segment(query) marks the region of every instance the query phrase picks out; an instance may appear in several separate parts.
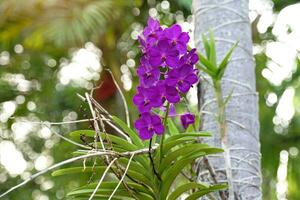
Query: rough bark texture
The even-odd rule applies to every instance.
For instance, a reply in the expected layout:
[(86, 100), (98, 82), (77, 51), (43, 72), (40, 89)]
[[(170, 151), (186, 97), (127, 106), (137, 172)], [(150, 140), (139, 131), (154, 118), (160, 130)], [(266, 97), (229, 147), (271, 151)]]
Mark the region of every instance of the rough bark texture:
[[(246, 199), (253, 200), (262, 198), (261, 193), (260, 151), (259, 134), (258, 107), (258, 97), (256, 93), (255, 74), (255, 63), (252, 54), (251, 28), (248, 16), (248, 0), (194, 0), (192, 9), (195, 17), (195, 40), (196, 46), (204, 55), (201, 39), (201, 33), (207, 34), (209, 28), (213, 31), (216, 42), (216, 48), (218, 61), (220, 61), (232, 45), (239, 40), (239, 45), (235, 50), (224, 76), (222, 80), (222, 87), (224, 98), (233, 90), (232, 96), (226, 108), (228, 150), (230, 158), (234, 199)], [(211, 131), (215, 135), (205, 141), (211, 145), (221, 147), (221, 142), (219, 130), (216, 119), (217, 110), (217, 106), (213, 89), (208, 81), (204, 81), (202, 76), (201, 89), (201, 99), (199, 108), (203, 121), (202, 129)], [(226, 182), (224, 154), (216, 156), (209, 157), (208, 160), (216, 172), (218, 182)], [(200, 161), (198, 166), (198, 180), (207, 181), (209, 178), (204, 162)], [(220, 199), (219, 195), (216, 192), (215, 196)]]

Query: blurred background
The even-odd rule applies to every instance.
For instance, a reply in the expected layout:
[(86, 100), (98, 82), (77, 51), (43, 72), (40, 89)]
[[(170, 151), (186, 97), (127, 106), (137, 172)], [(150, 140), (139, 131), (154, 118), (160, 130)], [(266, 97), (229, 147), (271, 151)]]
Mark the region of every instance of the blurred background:
[[(146, 23), (148, 16), (159, 18), (162, 24), (169, 26), (174, 23), (182, 24), (184, 30), (193, 34), (193, 17), (190, 11), (192, 0), (182, 0), (163, 1), (155, 0), (78, 0), (74, 1), (64, 0), (0, 0), (0, 174), (0, 194), (29, 176), (33, 173), (72, 156), (72, 152), (76, 147), (60, 140), (52, 131), (64, 134), (76, 129), (90, 128), (90, 123), (84, 123), (53, 125), (49, 128), (33, 122), (48, 121), (67, 121), (87, 118), (91, 117), (87, 106), (77, 97), (76, 93), (81, 94), (102, 83), (102, 88), (96, 88), (93, 96), (114, 114), (124, 117), (122, 101), (110, 75), (105, 71), (106, 67), (111, 70), (125, 93), (126, 100), (130, 103), (138, 81), (135, 72), (140, 54), (138, 47), (137, 39)], [(254, 54), (256, 61), (257, 89), (260, 96), (259, 106), (260, 110), (263, 185), (264, 199), (300, 199), (300, 157), (299, 153), (300, 143), (300, 53), (300, 0), (250, 0), (250, 17), (253, 29)], [(73, 188), (86, 183), (88, 177), (53, 177), (49, 174), (38, 178), (9, 195), (6, 199), (27, 199), (40, 200), (65, 199), (65, 194)], [(192, 109), (196, 109), (197, 101), (195, 89), (189, 93), (188, 98)], [(135, 107), (129, 106), (133, 118), (137, 117)]]

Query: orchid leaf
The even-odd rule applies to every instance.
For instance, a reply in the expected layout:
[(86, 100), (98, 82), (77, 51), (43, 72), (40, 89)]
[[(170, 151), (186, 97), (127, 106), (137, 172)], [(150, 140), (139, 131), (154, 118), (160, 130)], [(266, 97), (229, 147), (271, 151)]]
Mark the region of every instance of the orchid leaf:
[(220, 80), (223, 76), (228, 63), (231, 56), (234, 50), (238, 44), (238, 42), (236, 42), (229, 50), (221, 62), (218, 68), (218, 79)]
[(133, 143), (139, 147), (143, 147), (144, 146), (141, 140), (136, 132), (132, 129), (127, 126), (127, 124), (117, 117), (116, 116), (112, 116), (112, 120), (126, 132), (129, 136), (133, 142)]

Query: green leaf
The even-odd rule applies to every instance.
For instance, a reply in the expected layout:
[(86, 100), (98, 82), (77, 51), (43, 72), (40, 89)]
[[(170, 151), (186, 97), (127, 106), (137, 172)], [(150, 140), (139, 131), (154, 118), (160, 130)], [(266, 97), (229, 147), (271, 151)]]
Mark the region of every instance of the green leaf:
[(209, 59), (212, 65), (217, 66), (216, 51), (215, 46), (215, 42), (214, 38), (213, 33), (210, 29), (209, 31), (210, 41), (210, 55)]
[[(137, 150), (138, 148), (137, 146), (120, 137), (110, 134), (101, 132), (101, 136), (102, 140), (108, 139), (106, 137), (113, 143), (118, 145), (124, 149), (129, 150)], [(83, 135), (87, 137), (94, 137), (96, 133), (95, 132), (94, 130), (77, 130), (70, 133), (68, 134), (73, 138), (79, 138)]]
[(218, 68), (218, 80), (222, 80), (221, 79), (223, 76), (229, 60), (233, 51), (236, 47), (238, 44), (238, 42), (236, 42), (229, 50), (221, 62)]
[[(146, 171), (143, 166), (140, 162), (131, 162), (130, 166), (130, 170), (131, 169), (135, 171), (138, 171), (139, 172), (149, 180), (153, 180), (152, 179), (151, 173), (150, 175), (148, 168)], [(119, 162), (125, 166), (128, 164), (128, 160), (130, 159), (123, 157), (122, 157), (118, 159)]]
[[(94, 190), (92, 189), (85, 189), (81, 190), (77, 190), (73, 192), (68, 193), (67, 195), (70, 196), (89, 197), (92, 194)], [(118, 188), (119, 189), (115, 192), (115, 196), (114, 194), (115, 199), (134, 199), (127, 190)], [(108, 199), (112, 193), (113, 191), (113, 189), (106, 189), (100, 188), (96, 193), (95, 197), (101, 197)], [(150, 196), (144, 193), (139, 193), (134, 195), (141, 199), (153, 200), (154, 199)], [(94, 198), (96, 199), (98, 198)]]
[[(82, 167), (70, 167), (72, 168), (67, 168), (56, 170), (50, 174), (53, 176), (58, 176), (74, 174), (81, 173), (86, 173), (93, 172), (93, 167), (86, 167), (85, 169)], [(106, 168), (106, 166), (96, 166), (98, 167), (94, 167), (95, 172), (100, 173), (104, 172), (104, 171)]]
[(163, 150), (163, 154), (166, 155), (169, 150), (173, 148), (178, 148), (181, 146), (179, 145), (185, 144), (189, 142), (193, 142), (193, 143), (197, 142), (195, 137), (192, 136), (188, 137), (180, 138), (178, 139), (164, 144)]
[(179, 133), (179, 131), (176, 126), (172, 119), (170, 118), (167, 119), (168, 121), (167, 125), (168, 123), (168, 128), (170, 135), (175, 135)]
[(212, 77), (215, 77), (216, 76), (215, 72), (211, 71), (211, 70), (206, 68), (199, 63), (196, 65), (198, 68), (198, 69), (203, 71)]
[(208, 60), (202, 55), (199, 53), (198, 54), (199, 59), (201, 63), (201, 64), (205, 66), (206, 68), (207, 69), (214, 73), (215, 75), (218, 71), (217, 66), (212, 63)]
[(200, 115), (196, 115), (195, 118), (196, 116), (195, 120), (195, 124), (196, 130), (199, 130), (200, 128), (201, 123), (201, 119)]
[(144, 146), (141, 140), (138, 136), (136, 132), (127, 126), (127, 124), (122, 121), (122, 120), (115, 116), (112, 116), (112, 120), (119, 126), (128, 134), (131, 139), (133, 143), (134, 144), (138, 146), (139, 147), (144, 147)]
[(170, 137), (166, 139), (164, 145), (163, 149), (163, 153), (164, 155), (171, 149), (178, 146), (178, 145), (183, 144), (189, 142), (196, 142), (197, 137), (210, 136), (210, 134), (206, 132), (191, 132), (189, 133), (180, 133), (176, 135)]
[(187, 127), (186, 132), (187, 133), (194, 132), (195, 131), (194, 128), (194, 124), (191, 124)]
[(182, 138), (187, 137), (208, 137), (212, 135), (208, 132), (204, 131), (199, 131), (199, 132), (183, 133), (181, 133), (171, 136), (165, 140), (165, 145), (168, 141), (169, 142)]
[(209, 60), (210, 56), (210, 46), (204, 34), (202, 34), (202, 40), (206, 54), (206, 56)]
[(188, 200), (196, 200), (200, 197), (204, 196), (204, 195), (209, 193), (212, 192), (222, 190), (227, 188), (227, 185), (225, 184), (219, 184), (211, 186), (207, 189), (203, 189), (190, 195), (190, 196), (185, 199)]
[(95, 135), (95, 131), (93, 130), (78, 130), (74, 131), (69, 133), (69, 134), (72, 138), (76, 138), (76, 139), (80, 138), (81, 135), (84, 135), (88, 137), (94, 137)]
[[(96, 198), (97, 196), (97, 200), (107, 200), (108, 196), (99, 195), (95, 195)], [(84, 196), (82, 197), (75, 197), (71, 199), (73, 200), (87, 200), (88, 198), (88, 196)], [(123, 197), (119, 197), (115, 196), (111, 199), (114, 200), (124, 200)]]
[[(202, 151), (193, 150), (189, 149), (186, 151), (182, 150), (184, 149), (179, 149), (178, 148), (179, 152), (175, 151), (174, 154), (172, 154), (163, 159), (163, 160), (160, 166), (159, 167), (159, 174), (164, 173), (165, 170), (168, 170), (173, 163), (172, 164), (173, 160), (175, 162), (174, 165), (175, 165), (177, 161), (175, 160), (183, 158), (181, 159), (183, 159), (189, 155), (193, 153), (195, 157), (197, 154), (197, 158), (201, 157), (202, 156), (206, 155), (206, 153)], [(187, 155), (180, 154), (181, 152), (185, 152), (186, 154)], [(178, 155), (179, 155), (179, 157), (175, 157)]]
[[(89, 198), (91, 194), (85, 193), (82, 194), (79, 194), (75, 196), (70, 197), (72, 198), (66, 198), (69, 200), (69, 199), (76, 200), (85, 200), (89, 199)], [(106, 194), (108, 195), (100, 194), (95, 194), (94, 197), (95, 200), (106, 200), (108, 199), (110, 195)], [(124, 200), (124, 199), (128, 200), (132, 200), (134, 199), (126, 196), (124, 196), (115, 194), (113, 198), (111, 199), (114, 200)], [(111, 191), (112, 193), (112, 190)]]
[(173, 165), (167, 169), (165, 169), (162, 175), (162, 180), (164, 184), (162, 186), (160, 195), (161, 199), (166, 199), (167, 196), (169, 192), (170, 188), (173, 183), (175, 179), (178, 175), (186, 166), (199, 157), (199, 154), (194, 154), (196, 155), (192, 155), (186, 158), (181, 159), (178, 161)]
[(167, 200), (176, 200), (181, 195), (186, 192), (193, 189), (205, 189), (209, 188), (209, 185), (205, 184), (196, 183), (192, 182), (194, 183), (187, 183), (182, 185), (178, 187), (168, 196)]
[[(135, 195), (141, 199), (146, 199), (153, 200), (151, 191), (150, 190), (138, 184), (132, 182), (126, 181), (126, 184), (137, 191), (139, 191), (139, 194), (135, 193)], [(69, 196), (88, 195), (89, 195), (93, 192), (95, 188), (98, 183), (91, 183), (91, 184), (81, 187), (67, 194)], [(108, 194), (110, 195), (119, 182), (117, 181), (112, 181), (108, 182), (102, 182), (101, 185), (96, 194)], [(116, 193), (116, 196), (130, 197), (128, 192), (124, 187), (122, 184), (121, 184)]]
[(172, 162), (185, 157), (189, 154), (195, 154), (199, 152), (203, 152), (203, 154), (199, 154), (199, 156), (204, 155), (206, 155), (214, 153), (218, 153), (223, 152), (223, 149), (217, 148), (212, 147), (206, 144), (197, 143), (191, 144), (190, 143), (184, 145), (178, 149), (166, 155), (166, 156), (163, 160), (159, 168), (159, 171), (160, 173), (173, 163)]
[[(103, 174), (103, 173), (107, 167), (108, 166), (99, 166), (95, 167), (85, 167), (87, 168), (81, 167), (73, 167), (61, 169), (55, 171), (50, 175), (54, 176), (71, 175), (83, 173), (90, 173), (94, 172), (98, 174)], [(154, 187), (152, 181), (151, 183), (151, 179), (149, 179), (141, 173), (143, 170), (142, 171), (140, 167), (137, 171), (136, 168), (132, 168), (131, 165), (128, 171), (127, 174), (135, 180), (146, 185), (148, 185), (148, 187), (152, 188)], [(118, 169), (115, 167), (110, 167), (113, 169), (109, 171), (109, 173), (113, 173), (112, 170), (116, 171)]]

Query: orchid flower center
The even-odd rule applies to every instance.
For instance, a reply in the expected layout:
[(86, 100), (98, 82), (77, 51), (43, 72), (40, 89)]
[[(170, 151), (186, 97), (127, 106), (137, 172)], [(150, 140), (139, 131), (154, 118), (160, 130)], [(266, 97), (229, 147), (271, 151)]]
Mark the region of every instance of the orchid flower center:
[(154, 129), (153, 125), (149, 125), (148, 128), (149, 131), (153, 131)]
[(155, 32), (151, 32), (149, 35), (149, 37), (155, 37), (156, 35), (156, 33)]
[(144, 106), (146, 106), (151, 102), (147, 99), (145, 100), (144, 101)]
[(147, 72), (146, 75), (147, 79), (148, 78), (152, 76), (152, 73), (151, 72)]

